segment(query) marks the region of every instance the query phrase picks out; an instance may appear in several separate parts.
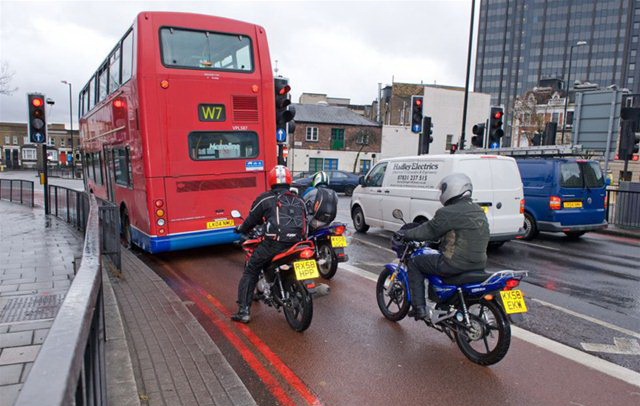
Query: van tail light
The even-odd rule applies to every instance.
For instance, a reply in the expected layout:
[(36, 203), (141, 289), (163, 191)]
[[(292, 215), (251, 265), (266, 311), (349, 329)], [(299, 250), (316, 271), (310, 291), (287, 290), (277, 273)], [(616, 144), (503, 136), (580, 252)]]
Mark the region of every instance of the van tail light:
[(604, 198), (604, 208), (607, 209), (608, 205), (608, 194), (606, 194)]
[(560, 198), (555, 196), (551, 196), (549, 202), (549, 206), (551, 210), (560, 210), (561, 208), (561, 200)]
[(515, 288), (519, 285), (519, 280), (515, 279), (508, 279), (505, 284), (505, 288), (504, 286), (503, 290), (511, 290)]
[(521, 199), (520, 202), (520, 214), (524, 214), (525, 204), (525, 199)]
[(336, 226), (334, 230), (336, 235), (342, 235), (344, 233), (345, 229), (345, 227), (341, 225), (340, 226)]
[(307, 259), (311, 258), (315, 255), (314, 250), (310, 249), (304, 249), (299, 253), (300, 258)]

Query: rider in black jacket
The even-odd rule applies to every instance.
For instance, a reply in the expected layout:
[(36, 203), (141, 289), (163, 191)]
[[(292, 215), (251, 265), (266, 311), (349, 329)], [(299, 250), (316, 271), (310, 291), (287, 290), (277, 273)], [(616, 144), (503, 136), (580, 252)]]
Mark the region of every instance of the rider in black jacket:
[[(268, 179), (271, 190), (258, 196), (253, 203), (250, 213), (242, 224), (236, 228), (236, 232), (243, 234), (248, 232), (256, 226), (262, 224), (266, 224), (265, 238), (255, 249), (246, 265), (238, 287), (238, 311), (231, 316), (232, 320), (247, 324), (250, 320), (250, 307), (255, 289), (260, 273), (264, 266), (268, 264), (274, 256), (286, 250), (304, 237), (302, 232), (297, 235), (278, 235), (278, 231), (272, 225), (281, 223), (282, 219), (276, 219), (278, 214), (276, 209), (279, 195), (288, 192), (292, 178), (291, 172), (286, 167), (278, 165), (269, 172)], [(303, 212), (300, 219), (294, 218), (286, 220), (294, 225), (300, 224), (302, 231), (306, 220)], [(289, 199), (302, 199), (292, 194)]]

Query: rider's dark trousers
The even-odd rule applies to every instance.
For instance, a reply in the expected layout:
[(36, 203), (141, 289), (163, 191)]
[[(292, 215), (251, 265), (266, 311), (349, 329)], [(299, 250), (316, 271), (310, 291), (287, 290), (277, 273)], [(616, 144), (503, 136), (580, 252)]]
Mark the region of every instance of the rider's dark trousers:
[(408, 271), (409, 285), (411, 293), (411, 302), (414, 307), (426, 305), (425, 296), (425, 286), (424, 282), (427, 275), (451, 276), (459, 274), (463, 272), (447, 264), (444, 260), (442, 253), (433, 253), (435, 254), (417, 256), (410, 259), (408, 265)]
[(237, 303), (241, 306), (250, 306), (252, 301), (254, 291), (261, 271), (271, 260), (274, 256), (286, 250), (295, 243), (274, 241), (274, 240), (266, 239), (258, 245), (247, 262), (238, 287), (238, 298)]

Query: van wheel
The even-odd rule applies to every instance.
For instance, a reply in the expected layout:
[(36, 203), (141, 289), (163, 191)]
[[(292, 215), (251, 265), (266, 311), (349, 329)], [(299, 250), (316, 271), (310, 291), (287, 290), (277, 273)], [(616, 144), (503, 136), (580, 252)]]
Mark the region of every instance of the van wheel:
[(524, 240), (532, 240), (537, 236), (538, 232), (537, 226), (535, 221), (530, 214), (525, 212), (524, 217), (524, 223), (523, 228), (524, 226), (525, 233), (522, 238)]
[(362, 210), (359, 206), (357, 206), (353, 209), (352, 214), (352, 218), (354, 226), (357, 232), (366, 233), (370, 227), (365, 223), (365, 219), (364, 214)]
[(579, 238), (586, 233), (584, 232), (586, 231), (567, 231), (569, 232), (564, 232), (567, 237), (572, 240), (575, 240)]

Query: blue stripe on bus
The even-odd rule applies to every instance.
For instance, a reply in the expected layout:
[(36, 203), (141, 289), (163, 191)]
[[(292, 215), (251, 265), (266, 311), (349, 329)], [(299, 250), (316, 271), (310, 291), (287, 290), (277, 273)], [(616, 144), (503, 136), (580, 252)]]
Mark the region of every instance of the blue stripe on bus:
[(151, 237), (133, 227), (132, 226), (131, 231), (132, 242), (149, 253), (158, 253), (200, 247), (205, 246), (231, 243), (239, 239), (239, 235), (233, 232), (232, 228), (226, 229), (214, 230), (158, 237)]

